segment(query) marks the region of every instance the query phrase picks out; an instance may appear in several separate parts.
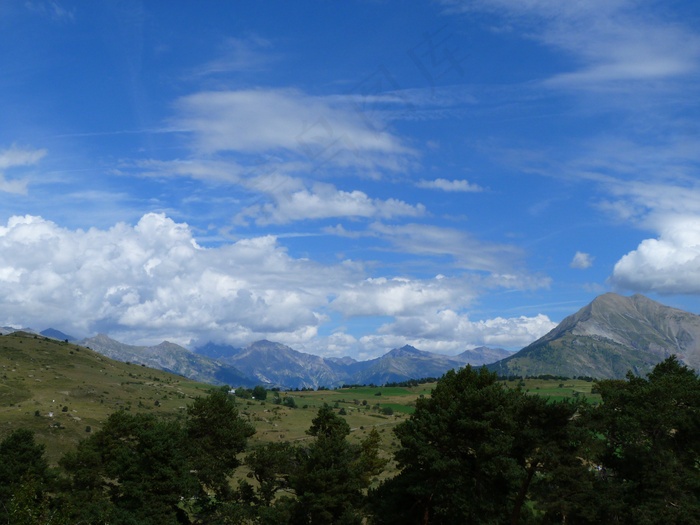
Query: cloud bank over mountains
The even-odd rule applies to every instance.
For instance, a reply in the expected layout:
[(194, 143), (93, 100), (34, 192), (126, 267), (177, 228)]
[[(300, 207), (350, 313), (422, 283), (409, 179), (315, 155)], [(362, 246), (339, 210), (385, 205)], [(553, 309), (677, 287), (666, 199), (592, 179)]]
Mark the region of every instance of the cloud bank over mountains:
[[(555, 326), (545, 315), (473, 322), (464, 314), (443, 305), (468, 306), (478, 284), (440, 276), (430, 279), (368, 278), (362, 264), (348, 260), (328, 265), (290, 256), (272, 235), (247, 239), (213, 248), (200, 247), (187, 224), (177, 223), (162, 214), (146, 214), (134, 227), (121, 223), (109, 229), (69, 230), (36, 216), (13, 217), (0, 230), (0, 316), (17, 325), (54, 326), (85, 336), (104, 331), (132, 343), (153, 344), (165, 338), (185, 345), (212, 340), (242, 345), (265, 337), (324, 355), (375, 356), (400, 343), (412, 342), (425, 348), (453, 352), (464, 350), (465, 342), (519, 347)], [(319, 336), (325, 322), (336, 314), (346, 318), (378, 316), (388, 319), (375, 333), (358, 337), (338, 331), (327, 337)]]

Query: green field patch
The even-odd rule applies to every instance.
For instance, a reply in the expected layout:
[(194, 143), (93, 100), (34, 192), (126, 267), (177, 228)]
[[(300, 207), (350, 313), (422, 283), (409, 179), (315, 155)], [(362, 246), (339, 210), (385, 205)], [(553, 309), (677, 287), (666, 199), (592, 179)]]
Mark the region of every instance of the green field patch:
[(413, 414), (415, 411), (415, 407), (409, 405), (394, 403), (382, 403), (381, 406), (382, 408), (386, 407), (390, 408), (395, 412), (406, 414)]
[(415, 393), (403, 387), (350, 387), (352, 388), (341, 389), (335, 392), (353, 393), (353, 395), (368, 396), (376, 396), (378, 392), (381, 396), (413, 396)]

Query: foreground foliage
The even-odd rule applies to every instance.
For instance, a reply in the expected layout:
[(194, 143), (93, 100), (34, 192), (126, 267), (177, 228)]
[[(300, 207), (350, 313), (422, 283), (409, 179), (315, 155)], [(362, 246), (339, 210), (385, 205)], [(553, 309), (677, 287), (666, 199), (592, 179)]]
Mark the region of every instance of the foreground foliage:
[(380, 436), (374, 428), (361, 443), (351, 443), (349, 423), (327, 404), (319, 409), (303, 441), (269, 443), (248, 450), (244, 460), (249, 477), (233, 481), (254, 428), (240, 416), (234, 400), (224, 388), (192, 402), (183, 420), (166, 420), (149, 414), (113, 413), (103, 427), (62, 458), (57, 469), (50, 469), (31, 431), (17, 430), (0, 443), (0, 523), (25, 524), (262, 524), (426, 525), (459, 524), (700, 524), (700, 378), (673, 357), (659, 364), (645, 379), (628, 375), (627, 380), (608, 380), (595, 383), (602, 402), (594, 406), (581, 399), (551, 401), (505, 385), (485, 369), (466, 368), (445, 374), (429, 397), (418, 399), (413, 415), (394, 429), (399, 446), (395, 456), (399, 474), (376, 483), (386, 464), (379, 451)]

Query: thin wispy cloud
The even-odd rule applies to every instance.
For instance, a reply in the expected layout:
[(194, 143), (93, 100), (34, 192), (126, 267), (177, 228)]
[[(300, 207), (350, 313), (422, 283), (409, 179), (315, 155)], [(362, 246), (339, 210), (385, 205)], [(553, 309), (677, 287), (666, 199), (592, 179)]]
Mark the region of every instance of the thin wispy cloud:
[(484, 188), (476, 184), (469, 183), (467, 180), (451, 180), (440, 178), (433, 180), (421, 180), (416, 184), (419, 188), (440, 190), (447, 192), (479, 192), (484, 191)]

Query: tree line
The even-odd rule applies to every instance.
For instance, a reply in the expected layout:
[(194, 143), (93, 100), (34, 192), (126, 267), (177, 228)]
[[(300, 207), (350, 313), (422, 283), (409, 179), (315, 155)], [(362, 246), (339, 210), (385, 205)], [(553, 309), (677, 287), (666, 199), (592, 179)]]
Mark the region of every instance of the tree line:
[[(0, 442), (0, 523), (165, 525), (172, 524), (348, 525), (579, 524), (700, 524), (700, 377), (673, 357), (657, 365), (645, 379), (628, 374), (626, 380), (597, 380), (595, 387), (602, 400), (595, 406), (580, 398), (553, 402), (501, 383), (495, 374), (468, 366), (441, 377), (430, 397), (418, 399), (412, 416), (394, 428), (400, 446), (394, 456), (399, 473), (379, 483), (375, 481), (387, 465), (379, 453), (380, 435), (374, 430), (359, 444), (350, 443), (348, 422), (330, 406), (320, 408), (307, 432), (310, 439), (297, 443), (274, 442), (247, 449), (247, 443), (255, 429), (240, 417), (233, 397), (223, 388), (191, 403), (184, 421), (168, 421), (151, 415), (117, 412), (103, 426), (61, 459), (57, 468), (50, 468), (31, 431), (17, 430)], [(231, 480), (243, 460), (250, 476)]]

